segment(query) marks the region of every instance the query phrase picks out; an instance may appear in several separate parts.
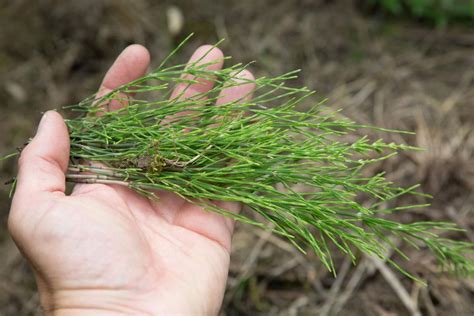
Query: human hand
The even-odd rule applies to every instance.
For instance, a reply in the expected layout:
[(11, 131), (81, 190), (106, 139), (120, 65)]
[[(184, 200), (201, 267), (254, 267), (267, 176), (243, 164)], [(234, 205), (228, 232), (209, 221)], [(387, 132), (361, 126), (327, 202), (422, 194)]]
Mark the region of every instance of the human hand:
[[(19, 162), (18, 180), (8, 222), (10, 233), (19, 248), (32, 265), (37, 282), (42, 305), (47, 315), (131, 315), (210, 315), (219, 313), (227, 278), (233, 221), (189, 203), (171, 192), (157, 192), (160, 201), (152, 201), (122, 186), (98, 184), (80, 184), (75, 186), (70, 196), (65, 195), (65, 175), (69, 159), (69, 139), (67, 127), (59, 113), (49, 111), (42, 118), (36, 136), (22, 152)], [(107, 73), (98, 93), (102, 95), (143, 75), (149, 64), (149, 53), (143, 46), (133, 45), (125, 49)], [(210, 46), (202, 46), (191, 56), (191, 61), (201, 60), (202, 64), (219, 61), (207, 67), (216, 70), (222, 67), (222, 51)], [(177, 86), (173, 95), (188, 98), (211, 89), (213, 83), (199, 78), (199, 82), (186, 88), (183, 84)], [(225, 103), (246, 96), (255, 88), (251, 83), (224, 89), (218, 103)], [(215, 202), (230, 211), (237, 212), (241, 206), (234, 203)], [(113, 110), (123, 105), (111, 102), (107, 108)], [(242, 72), (238, 75), (249, 79), (253, 78), (250, 72)]]

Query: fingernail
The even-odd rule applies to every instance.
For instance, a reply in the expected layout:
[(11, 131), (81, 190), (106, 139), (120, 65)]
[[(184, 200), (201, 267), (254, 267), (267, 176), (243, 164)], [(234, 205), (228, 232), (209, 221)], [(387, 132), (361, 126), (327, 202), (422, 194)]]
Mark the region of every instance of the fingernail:
[(37, 133), (36, 134), (42, 133), (41, 132), (41, 130), (45, 128), (44, 127), (46, 124), (48, 113), (50, 111), (46, 112), (45, 112), (42, 117), (39, 124), (37, 129)]

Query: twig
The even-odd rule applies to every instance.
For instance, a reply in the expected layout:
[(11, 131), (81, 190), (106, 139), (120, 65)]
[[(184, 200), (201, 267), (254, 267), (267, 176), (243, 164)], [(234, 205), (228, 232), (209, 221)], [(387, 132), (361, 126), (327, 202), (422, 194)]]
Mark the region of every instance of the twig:
[(284, 263), (280, 265), (279, 265), (273, 269), (270, 270), (268, 274), (273, 277), (275, 277), (279, 276), (284, 273), (292, 269), (300, 264), (299, 260), (296, 258), (294, 257), (289, 260), (288, 260)]
[(304, 295), (299, 297), (291, 304), (287, 310), (287, 314), (290, 316), (295, 316), (299, 315), (297, 310), (307, 305), (309, 302), (308, 296)]
[(428, 288), (426, 287), (422, 288), (421, 289), (421, 296), (425, 304), (426, 310), (427, 308), (428, 314), (430, 316), (437, 316), (436, 308), (435, 307), (430, 297)]
[[(304, 264), (307, 261), (301, 252), (297, 251), (290, 243), (274, 235), (270, 235), (267, 240), (268, 242), (285, 251), (292, 254), (294, 259), (300, 264)], [(261, 234), (260, 230), (254, 229), (250, 230), (257, 236), (261, 236)]]
[(319, 313), (322, 316), (330, 315), (329, 314), (334, 304), (336, 296), (339, 294), (342, 284), (346, 277), (352, 262), (350, 258), (346, 257), (339, 270), (338, 275), (329, 292), (329, 294), (324, 304)]
[(421, 316), (421, 313), (418, 308), (416, 303), (412, 300), (408, 292), (403, 286), (392, 270), (387, 267), (384, 261), (379, 258), (370, 256), (372, 257), (368, 257), (371, 262), (372, 262), (395, 292), (412, 316)]
[(366, 276), (367, 274), (371, 274), (374, 270), (370, 265), (370, 263), (367, 258), (364, 258), (357, 266), (351, 278), (347, 284), (344, 291), (337, 299), (334, 303), (330, 314), (336, 315), (340, 312), (347, 302), (355, 290)]
[(238, 279), (242, 279), (247, 278), (249, 274), (252, 267), (255, 263), (263, 247), (267, 242), (272, 233), (271, 229), (273, 229), (273, 227), (272, 226), (269, 230), (265, 231), (261, 234), (259, 239), (255, 244), (255, 245), (249, 254), (242, 266), (241, 269)]
[[(352, 294), (365, 278), (372, 275), (377, 271), (367, 256), (364, 257), (357, 266), (351, 278), (348, 282), (342, 294), (338, 296), (337, 300), (335, 301), (331, 311), (331, 314), (337, 315), (342, 309), (350, 298)], [(385, 257), (390, 258), (393, 252), (393, 248), (386, 245), (386, 253)], [(391, 242), (397, 247), (400, 242), (399, 240), (395, 240)]]
[[(248, 255), (247, 258), (241, 267), (238, 275), (234, 278), (235, 282), (228, 282), (233, 283), (238, 282), (243, 279), (247, 279), (250, 274), (251, 270), (255, 263), (264, 245), (265, 245), (272, 234), (273, 227), (270, 227), (269, 230), (264, 231), (260, 236), (260, 237)], [(233, 296), (235, 292), (230, 295)], [(236, 284), (232, 284), (233, 287)]]

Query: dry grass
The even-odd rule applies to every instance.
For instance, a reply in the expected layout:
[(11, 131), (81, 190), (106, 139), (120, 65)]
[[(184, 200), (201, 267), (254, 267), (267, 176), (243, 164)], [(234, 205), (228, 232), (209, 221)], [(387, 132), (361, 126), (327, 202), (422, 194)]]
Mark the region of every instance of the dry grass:
[[(199, 44), (225, 37), (224, 51), (239, 61), (246, 62), (257, 59), (254, 69), (258, 74), (277, 74), (296, 68), (302, 68), (300, 81), (328, 97), (332, 106), (344, 109), (344, 114), (356, 120), (392, 128), (401, 128), (417, 131), (416, 137), (395, 140), (426, 148), (425, 152), (404, 154), (379, 166), (388, 171), (392, 180), (404, 185), (420, 182), (424, 191), (435, 196), (429, 209), (399, 214), (399, 219), (405, 221), (416, 219), (453, 220), (466, 229), (466, 233), (454, 236), (473, 241), (474, 169), (474, 53), (474, 39), (469, 29), (434, 30), (424, 26), (382, 21), (363, 16), (347, 1), (240, 1), (231, 5), (226, 1), (180, 1), (168, 16), (171, 1), (86, 1), (18, 1), (0, 4), (0, 94), (2, 100), (0, 122), (0, 152), (18, 145), (32, 134), (41, 111), (77, 101), (96, 88), (104, 71), (123, 47), (133, 41), (149, 46), (156, 64), (185, 34), (196, 32), (193, 42), (186, 49), (187, 54)], [(312, 255), (306, 257), (297, 252), (286, 242), (264, 232), (240, 225), (235, 235), (230, 276), (222, 315), (313, 315), (319, 313), (327, 315), (403, 315), (420, 313), (424, 315), (474, 315), (474, 282), (466, 279), (459, 280), (440, 274), (427, 251), (413, 252), (411, 262), (398, 261), (408, 270), (427, 280), (429, 287), (422, 288), (395, 272), (387, 271), (384, 263), (362, 258), (356, 267), (342, 257), (336, 260), (340, 273), (335, 280)], [(0, 197), (2, 228), (0, 232), (0, 250), (3, 260), (0, 266), (0, 315), (39, 315), (37, 298), (31, 273), (8, 237), (5, 228), (8, 207), (7, 188), (1, 187)], [(169, 30), (167, 18), (176, 16), (176, 10), (184, 15), (184, 24), (177, 36)], [(0, 177), (5, 180), (15, 172), (14, 162), (1, 165)]]

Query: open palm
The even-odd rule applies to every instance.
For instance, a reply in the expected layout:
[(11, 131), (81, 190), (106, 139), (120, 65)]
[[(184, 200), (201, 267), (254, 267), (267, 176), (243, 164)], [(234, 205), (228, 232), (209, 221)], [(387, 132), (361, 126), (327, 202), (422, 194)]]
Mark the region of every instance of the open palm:
[[(22, 152), (17, 187), (9, 218), (9, 229), (16, 243), (31, 263), (35, 272), (43, 306), (47, 313), (58, 315), (92, 314), (207, 315), (217, 314), (223, 297), (229, 264), (229, 254), (233, 224), (231, 220), (189, 203), (171, 192), (157, 192), (160, 201), (152, 201), (126, 188), (117, 185), (89, 184), (76, 185), (71, 195), (65, 196), (65, 174), (69, 158), (69, 139), (67, 129), (60, 115), (55, 112), (47, 112), (42, 119), (36, 136)], [(105, 77), (98, 94), (103, 94), (144, 74), (149, 64), (149, 54), (142, 46), (132, 45), (120, 55)], [(221, 67), (223, 55), (220, 50), (202, 45), (191, 58), (192, 62), (199, 60), (203, 63), (216, 62), (208, 67), (215, 70)], [(212, 88), (212, 82), (197, 78), (199, 83), (186, 87), (178, 84), (173, 95), (187, 98)], [(254, 88), (250, 83), (224, 89), (218, 104), (242, 98)], [(232, 203), (216, 202), (230, 211), (237, 212), (240, 205)], [(122, 105), (114, 103), (107, 105), (107, 109), (113, 110)], [(243, 72), (238, 75), (252, 79), (250, 72)]]

